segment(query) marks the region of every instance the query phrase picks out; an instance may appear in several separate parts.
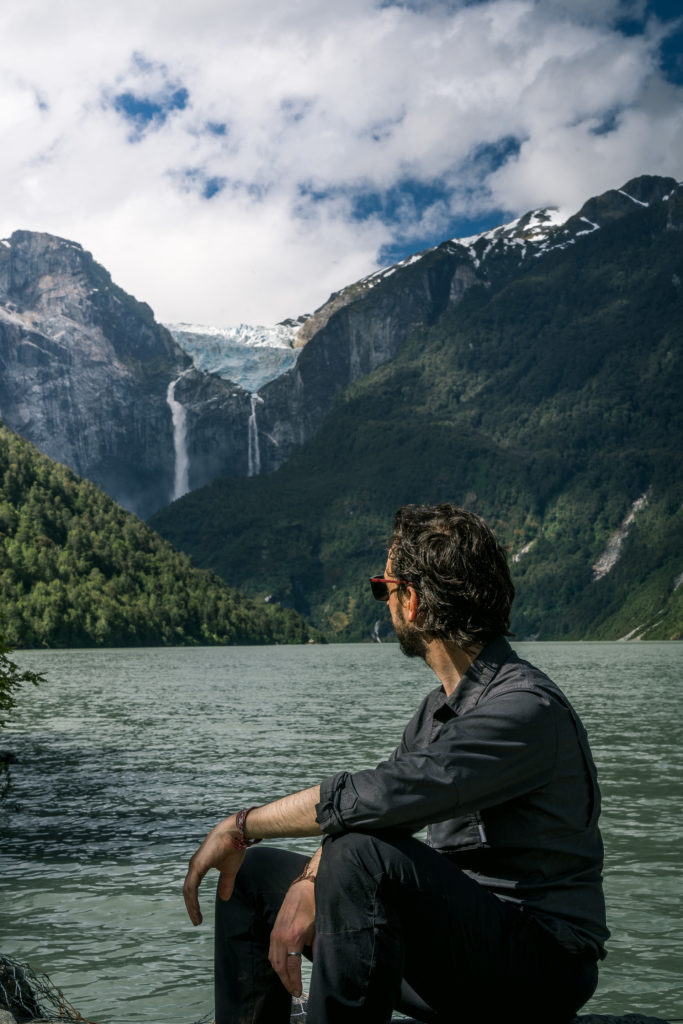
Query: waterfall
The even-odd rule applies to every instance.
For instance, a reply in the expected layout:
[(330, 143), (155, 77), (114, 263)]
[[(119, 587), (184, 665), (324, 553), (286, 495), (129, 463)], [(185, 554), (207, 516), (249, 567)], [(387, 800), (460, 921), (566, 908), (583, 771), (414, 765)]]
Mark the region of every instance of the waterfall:
[(186, 423), (186, 412), (184, 406), (175, 399), (175, 389), (182, 376), (170, 383), (167, 390), (167, 402), (170, 408), (172, 417), (175, 459), (175, 474), (172, 500), (175, 501), (189, 491), (189, 458), (187, 450)]
[(248, 476), (259, 475), (261, 468), (261, 464), (259, 440), (256, 417), (256, 408), (257, 402), (263, 403), (263, 399), (256, 393), (251, 393), (250, 398), (251, 411), (248, 422)]

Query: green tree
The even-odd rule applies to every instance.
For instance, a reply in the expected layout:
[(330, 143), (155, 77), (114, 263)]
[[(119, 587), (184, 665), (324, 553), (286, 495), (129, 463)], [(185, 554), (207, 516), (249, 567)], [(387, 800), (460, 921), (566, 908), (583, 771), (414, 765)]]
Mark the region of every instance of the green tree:
[(12, 649), (6, 644), (2, 636), (0, 636), (0, 728), (5, 724), (7, 714), (11, 711), (15, 704), (14, 691), (25, 682), (35, 685), (44, 680), (43, 675), (27, 670), (22, 671), (16, 663), (9, 658)]

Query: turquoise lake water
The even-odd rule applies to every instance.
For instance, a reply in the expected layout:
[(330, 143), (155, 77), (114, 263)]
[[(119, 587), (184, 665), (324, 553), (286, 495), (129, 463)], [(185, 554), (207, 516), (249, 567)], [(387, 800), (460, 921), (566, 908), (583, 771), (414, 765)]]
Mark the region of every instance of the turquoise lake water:
[[(84, 1017), (106, 1024), (191, 1024), (211, 1012), (211, 912), (213, 879), (203, 885), (205, 925), (195, 930), (185, 916), (181, 888), (188, 858), (210, 827), (231, 810), (311, 785), (337, 770), (373, 766), (393, 749), (409, 716), (436, 680), (422, 664), (402, 658), (396, 644), (292, 647), (23, 652), (14, 655), (22, 665), (48, 673), (45, 685), (21, 691), (19, 704), (0, 741), (18, 757), (4, 778), (5, 794), (0, 803), (0, 950), (45, 971)], [(611, 937), (598, 991), (583, 1013), (636, 1013), (683, 1019), (683, 756), (681, 752), (683, 644), (519, 643), (515, 648), (554, 677), (577, 707), (588, 730), (601, 779), (606, 860), (605, 881)], [(298, 840), (285, 844), (305, 852), (315, 849), (315, 840)]]

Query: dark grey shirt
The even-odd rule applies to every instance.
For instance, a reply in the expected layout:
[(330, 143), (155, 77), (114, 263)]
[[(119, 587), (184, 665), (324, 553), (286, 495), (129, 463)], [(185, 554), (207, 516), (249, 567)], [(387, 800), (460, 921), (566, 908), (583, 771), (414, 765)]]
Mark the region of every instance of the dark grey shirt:
[(500, 898), (520, 903), (564, 946), (574, 952), (590, 951), (603, 958), (607, 931), (601, 876), (604, 851), (598, 825), (600, 798), (596, 772), (583, 725), (560, 689), (541, 671), (517, 657), (504, 637), (485, 647), (449, 698), (441, 686), (429, 694), (408, 724), (398, 749), (374, 769), (352, 773), (341, 772), (322, 783), (317, 819), (324, 833), (333, 835), (348, 831), (415, 833), (429, 824), (428, 842)]

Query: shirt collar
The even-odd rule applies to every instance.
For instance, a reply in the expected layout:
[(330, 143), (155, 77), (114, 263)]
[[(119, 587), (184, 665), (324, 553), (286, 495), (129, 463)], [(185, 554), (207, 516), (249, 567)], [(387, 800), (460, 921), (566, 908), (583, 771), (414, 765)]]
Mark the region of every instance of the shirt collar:
[(512, 650), (507, 640), (502, 636), (497, 638), (485, 647), (469, 668), (452, 694), (445, 702), (455, 714), (462, 714), (469, 710), (477, 704), (481, 696), (500, 668), (510, 656)]

